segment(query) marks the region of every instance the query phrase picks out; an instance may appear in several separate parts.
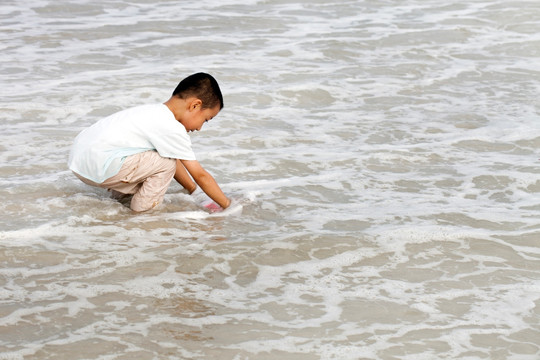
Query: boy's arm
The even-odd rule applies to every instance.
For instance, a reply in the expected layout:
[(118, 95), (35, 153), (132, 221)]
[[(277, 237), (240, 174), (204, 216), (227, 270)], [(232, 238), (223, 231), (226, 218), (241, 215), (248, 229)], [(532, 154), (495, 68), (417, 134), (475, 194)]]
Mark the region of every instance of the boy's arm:
[(188, 173), (185, 168), (181, 161), (177, 159), (176, 162), (177, 163), (176, 167), (176, 171), (174, 177), (175, 180), (181, 185), (191, 194), (196, 190), (197, 186)]
[[(193, 179), (208, 196), (220, 206), (224, 209), (230, 205), (231, 201), (225, 195), (213, 177), (202, 167), (198, 161), (194, 160), (176, 160), (181, 162), (182, 166), (190, 174)], [(185, 180), (184, 176), (189, 175), (187, 173), (179, 176), (184, 182)], [(179, 166), (177, 166), (177, 175), (178, 171)], [(183, 183), (178, 180), (184, 187)], [(175, 178), (176, 180), (176, 173)]]

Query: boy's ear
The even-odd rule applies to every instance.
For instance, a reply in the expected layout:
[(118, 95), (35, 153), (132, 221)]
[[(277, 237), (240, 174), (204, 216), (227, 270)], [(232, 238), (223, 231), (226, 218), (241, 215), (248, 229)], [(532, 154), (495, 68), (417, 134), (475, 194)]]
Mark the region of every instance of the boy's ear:
[(201, 100), (197, 98), (193, 98), (189, 105), (189, 110), (192, 111), (198, 109), (196, 108), (202, 109), (202, 102)]

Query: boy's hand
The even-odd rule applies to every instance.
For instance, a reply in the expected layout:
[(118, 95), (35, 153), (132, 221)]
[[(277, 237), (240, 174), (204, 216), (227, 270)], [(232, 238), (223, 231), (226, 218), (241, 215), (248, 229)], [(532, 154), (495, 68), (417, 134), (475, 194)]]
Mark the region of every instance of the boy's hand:
[(201, 189), (202, 190), (223, 209), (227, 208), (231, 202), (225, 195), (213, 177), (204, 169), (202, 167), (198, 161), (194, 160), (180, 160), (180, 161), (189, 174)]

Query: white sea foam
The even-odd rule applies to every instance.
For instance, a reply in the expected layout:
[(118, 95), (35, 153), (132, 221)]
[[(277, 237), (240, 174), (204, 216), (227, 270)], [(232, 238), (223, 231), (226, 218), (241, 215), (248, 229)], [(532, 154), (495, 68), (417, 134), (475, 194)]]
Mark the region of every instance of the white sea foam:
[[(100, 359), (135, 358), (234, 359), (269, 358), (350, 359), (538, 359), (540, 355), (539, 302), (539, 258), (540, 124), (538, 117), (538, 51), (540, 8), (533, 0), (517, 3), (506, 0), (442, 3), (433, 0), (402, 3), (363, 1), (198, 1), (111, 2), (32, 0), (21, 4), (7, 0), (0, 5), (0, 93), (2, 97), (0, 132), (0, 225), (0, 359), (79, 357)], [(196, 155), (235, 203), (224, 212), (210, 213), (204, 209), (205, 195), (192, 197), (173, 184), (159, 209), (135, 215), (126, 206), (109, 198), (106, 191), (81, 184), (66, 168), (67, 155), (75, 134), (104, 116), (129, 106), (166, 101), (179, 79), (198, 70), (215, 74), (225, 95), (225, 110), (191, 138)]]

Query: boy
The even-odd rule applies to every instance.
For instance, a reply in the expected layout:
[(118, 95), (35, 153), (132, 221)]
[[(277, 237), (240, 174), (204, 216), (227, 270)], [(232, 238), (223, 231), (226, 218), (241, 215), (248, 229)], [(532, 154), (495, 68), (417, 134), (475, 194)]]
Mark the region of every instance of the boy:
[(70, 153), (68, 166), (86, 184), (111, 190), (114, 198), (119, 199), (129, 194), (133, 195), (130, 205), (131, 209), (137, 212), (147, 211), (160, 204), (173, 177), (191, 194), (199, 187), (223, 209), (229, 206), (230, 202), (214, 179), (197, 161), (191, 147), (191, 143), (188, 132), (200, 130), (204, 123), (216, 116), (223, 107), (223, 98), (217, 81), (210, 74), (198, 73), (189, 76), (179, 83), (169, 100), (162, 104), (144, 105), (121, 111), (105, 118), (84, 130), (76, 137)]

